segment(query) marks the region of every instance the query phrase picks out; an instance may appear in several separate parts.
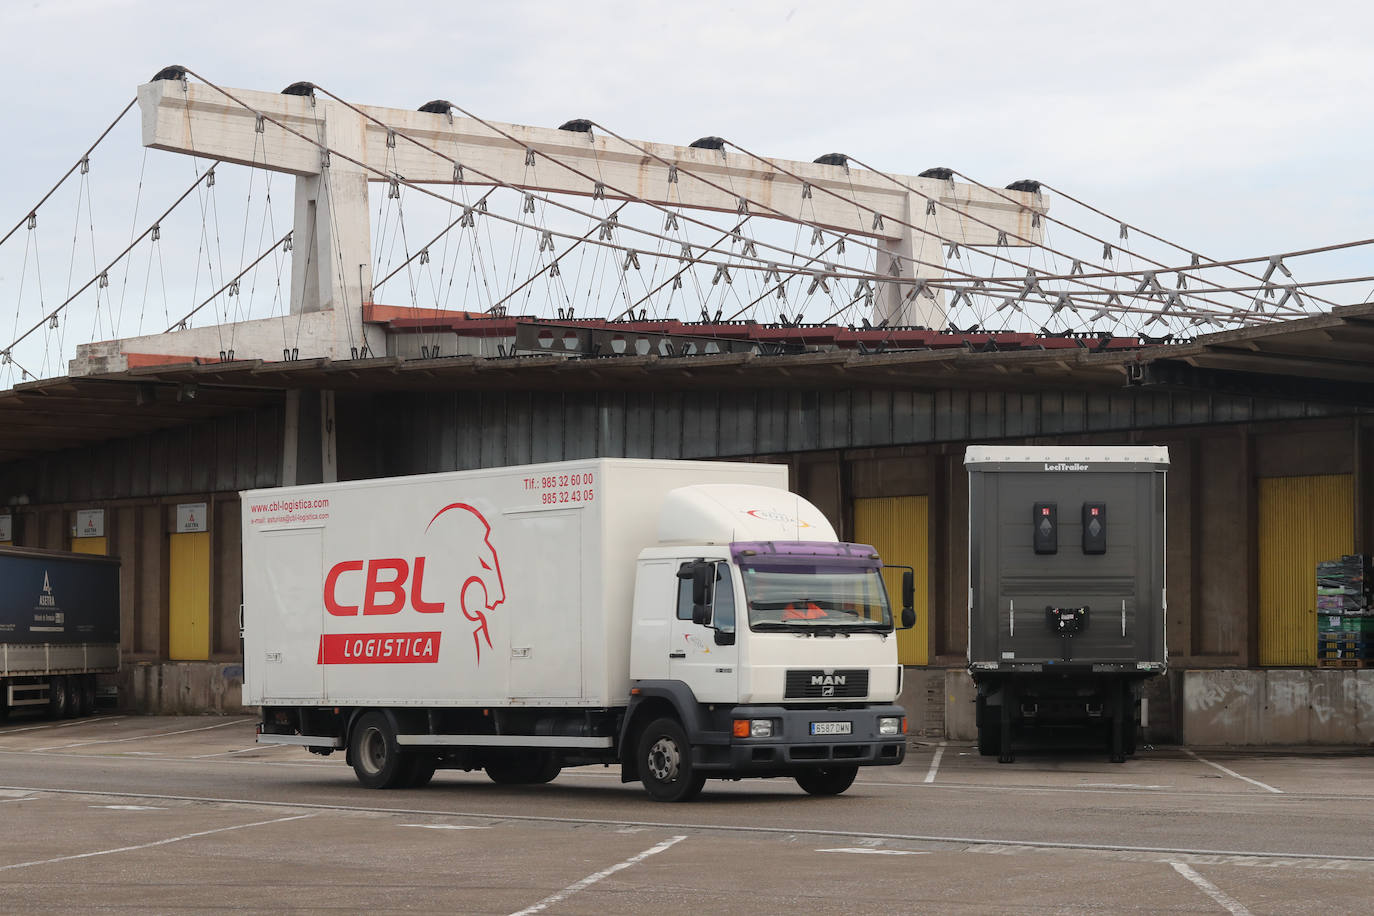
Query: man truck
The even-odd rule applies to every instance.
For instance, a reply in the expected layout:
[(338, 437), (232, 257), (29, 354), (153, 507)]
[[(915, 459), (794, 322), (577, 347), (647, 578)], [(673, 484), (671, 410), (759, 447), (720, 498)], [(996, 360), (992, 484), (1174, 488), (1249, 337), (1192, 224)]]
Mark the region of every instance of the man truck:
[(1167, 448), (1152, 446), (1014, 447), (973, 446), (966, 450), (965, 464), (969, 475), (969, 671), (976, 685), (976, 721), (980, 753), (1014, 761), (1013, 742), (1064, 736), (1076, 741), (1101, 739), (1115, 763), (1133, 754), (1142, 713), (1142, 684), (1166, 670), (1165, 475), (1169, 462)]
[[(262, 707), (258, 742), (303, 746), (320, 755), (342, 750), (363, 787), (422, 787), (439, 767), (484, 771), (497, 784), (548, 783), (567, 765), (619, 764), (622, 781), (639, 781), (657, 801), (685, 801), (699, 794), (707, 778), (792, 777), (810, 795), (836, 795), (848, 789), (861, 766), (901, 764), (906, 743), (893, 617), (873, 547), (841, 542), (820, 510), (787, 490), (787, 469), (780, 465), (599, 458), (537, 465), (243, 492), (245, 704)], [(906, 577), (903, 624), (912, 625), (910, 577)]]
[(95, 709), (98, 675), (118, 672), (120, 639), (119, 560), (64, 552), (0, 546), (0, 720), (16, 709), (38, 709), (55, 718), (89, 715)]

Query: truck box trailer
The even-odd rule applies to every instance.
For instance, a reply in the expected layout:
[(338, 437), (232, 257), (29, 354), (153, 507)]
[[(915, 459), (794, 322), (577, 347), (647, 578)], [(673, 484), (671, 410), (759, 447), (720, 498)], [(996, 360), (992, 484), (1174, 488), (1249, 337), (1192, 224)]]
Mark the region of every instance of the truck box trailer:
[(969, 476), (969, 670), (977, 687), (976, 716), (980, 753), (1013, 761), (1013, 740), (1069, 733), (1103, 738), (1115, 763), (1133, 754), (1141, 712), (1142, 683), (1166, 670), (1165, 613), (1165, 476), (1169, 461), (1165, 447), (974, 447), (967, 448), (965, 463)]
[(55, 717), (87, 715), (94, 711), (98, 675), (119, 671), (120, 620), (119, 560), (112, 558), (12, 547), (0, 547), (0, 719), (15, 709), (42, 708)]
[(895, 701), (900, 683), (893, 618), (872, 547), (842, 543), (818, 509), (787, 490), (787, 469), (773, 464), (597, 459), (245, 492), (243, 517), (245, 704), (262, 707), (259, 742), (301, 745), (322, 755), (343, 749), (361, 784), (378, 788), (424, 785), (437, 767), (484, 770), (496, 783), (546, 783), (567, 764), (620, 764), (623, 781), (640, 780), (656, 799), (674, 801), (695, 797), (708, 777), (792, 776), (812, 795), (843, 792), (863, 765), (899, 764), (905, 753), (905, 717)]

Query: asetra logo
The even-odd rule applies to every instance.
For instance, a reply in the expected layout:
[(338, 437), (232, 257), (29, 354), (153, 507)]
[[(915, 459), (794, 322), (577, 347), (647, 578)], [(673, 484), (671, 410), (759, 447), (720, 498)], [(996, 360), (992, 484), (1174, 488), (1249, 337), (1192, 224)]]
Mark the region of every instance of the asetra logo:
[(1083, 464), (1069, 464), (1065, 463), (1053, 464), (1046, 463), (1043, 470), (1050, 471), (1084, 471), (1089, 470), (1089, 465)]

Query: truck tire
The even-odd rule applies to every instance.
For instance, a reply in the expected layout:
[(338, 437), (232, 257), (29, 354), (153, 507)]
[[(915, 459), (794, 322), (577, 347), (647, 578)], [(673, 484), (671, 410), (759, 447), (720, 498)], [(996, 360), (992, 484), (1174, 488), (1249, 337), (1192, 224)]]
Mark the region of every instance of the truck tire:
[(438, 759), (431, 754), (414, 754), (406, 756), (404, 779), (397, 787), (412, 788), (422, 788), (429, 784), (437, 768)]
[(851, 765), (849, 766), (834, 766), (798, 771), (794, 777), (799, 786), (810, 795), (819, 796), (832, 796), (841, 794), (853, 784), (859, 767)]
[(645, 789), (653, 799), (665, 802), (683, 802), (695, 798), (704, 787), (705, 775), (695, 770), (691, 757), (691, 748), (684, 729), (675, 719), (664, 717), (651, 722), (640, 734), (637, 744), (638, 769)]
[(349, 757), (358, 780), (365, 788), (382, 789), (401, 787), (409, 773), (408, 761), (397, 744), (395, 732), (388, 716), (378, 711), (370, 711), (362, 715), (355, 724), (350, 735)]
[(48, 709), (50, 718), (63, 718), (67, 717), (69, 694), (67, 684), (67, 678), (63, 676), (53, 676), (48, 683)]
[(556, 755), (547, 751), (525, 753), (515, 752), (490, 760), (484, 768), (489, 778), (494, 782), (501, 785), (540, 784), (548, 783), (558, 776), (562, 767)]

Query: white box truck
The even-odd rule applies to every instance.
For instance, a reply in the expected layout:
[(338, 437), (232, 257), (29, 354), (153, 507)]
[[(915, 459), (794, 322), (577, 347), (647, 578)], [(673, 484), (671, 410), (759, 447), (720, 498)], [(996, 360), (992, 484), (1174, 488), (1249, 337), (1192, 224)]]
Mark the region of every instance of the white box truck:
[(482, 769), (497, 783), (543, 783), (569, 765), (620, 764), (623, 781), (639, 780), (656, 800), (681, 801), (698, 795), (706, 778), (792, 776), (809, 794), (832, 795), (849, 788), (859, 766), (902, 763), (906, 742), (893, 618), (872, 547), (841, 543), (820, 510), (788, 491), (785, 466), (743, 463), (599, 459), (243, 492), (245, 704), (261, 707), (260, 742), (303, 746), (320, 755), (343, 749), (361, 784), (374, 788), (424, 786), (437, 768)]

